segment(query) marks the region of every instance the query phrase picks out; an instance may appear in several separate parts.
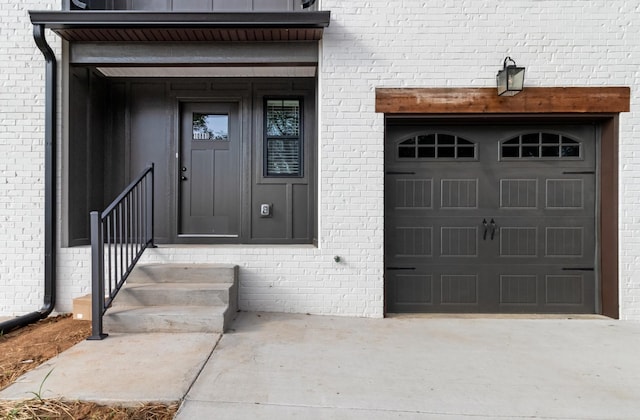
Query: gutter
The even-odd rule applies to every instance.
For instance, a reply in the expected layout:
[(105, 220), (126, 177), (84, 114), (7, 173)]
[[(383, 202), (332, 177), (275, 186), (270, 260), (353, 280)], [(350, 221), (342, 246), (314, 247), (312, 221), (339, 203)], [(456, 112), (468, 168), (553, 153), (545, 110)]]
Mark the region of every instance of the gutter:
[(36, 24), (33, 28), (34, 41), (42, 53), (46, 61), (45, 104), (45, 224), (44, 249), (45, 253), (44, 304), (40, 310), (17, 317), (4, 322), (0, 323), (0, 333), (6, 333), (48, 317), (55, 307), (56, 299), (56, 207), (56, 193), (55, 189), (56, 171), (56, 129), (55, 124), (57, 111), (56, 106), (57, 76), (57, 63), (55, 54), (47, 42), (45, 36), (45, 24)]

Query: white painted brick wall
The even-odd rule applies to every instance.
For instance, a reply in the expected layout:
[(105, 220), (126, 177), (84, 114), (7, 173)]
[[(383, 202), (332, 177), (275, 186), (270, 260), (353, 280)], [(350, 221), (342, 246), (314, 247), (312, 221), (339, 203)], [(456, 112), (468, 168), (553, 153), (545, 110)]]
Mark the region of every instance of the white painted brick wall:
[[(640, 8), (630, 1), (461, 0), (321, 0), (320, 10), (332, 10), (332, 25), (325, 31), (319, 75), (320, 91), (320, 247), (262, 246), (161, 247), (145, 254), (144, 262), (210, 262), (235, 263), (241, 266), (240, 304), (242, 309), (380, 317), (383, 312), (383, 116), (374, 112), (376, 87), (495, 87), (495, 74), (508, 54), (527, 69), (526, 86), (632, 86), (632, 112), (620, 116), (620, 235), (621, 317), (640, 321), (640, 175), (640, 115), (637, 110), (640, 81)], [(27, 312), (41, 305), (43, 195), (42, 188), (43, 86), (44, 61), (34, 45), (25, 9), (58, 8), (58, 0), (20, 2), (0, 0), (0, 121), (0, 222), (0, 315)], [(63, 248), (59, 255), (59, 311), (71, 310), (71, 298), (89, 292), (89, 248)], [(59, 42), (49, 34), (49, 41), (58, 48)], [(340, 255), (343, 261), (336, 265), (332, 256)]]
[[(621, 318), (640, 320), (640, 159), (640, 115), (637, 111), (640, 61), (640, 10), (636, 3), (623, 1), (534, 1), (424, 0), (356, 1), (322, 0), (321, 9), (332, 11), (332, 22), (323, 39), (322, 90), (322, 186), (323, 232), (331, 236), (338, 232), (347, 234), (339, 225), (345, 215), (365, 219), (362, 208), (382, 208), (382, 190), (375, 190), (382, 180), (383, 119), (373, 111), (376, 87), (495, 87), (495, 74), (508, 54), (527, 69), (526, 86), (632, 86), (632, 112), (621, 116), (620, 153), (620, 218)], [(366, 151), (374, 155), (368, 159), (346, 159), (354, 183), (351, 188), (335, 190), (342, 181), (335, 170), (341, 167), (336, 161), (351, 151)], [(367, 229), (377, 233), (370, 237), (376, 244), (382, 230), (382, 213), (373, 214)], [(352, 193), (366, 188), (378, 194), (369, 197), (363, 205), (353, 205)]]
[[(27, 11), (31, 9), (52, 9), (59, 6), (59, 1), (21, 1), (1, 0), (0, 5), (0, 315), (14, 315), (34, 311), (43, 306), (43, 275), (44, 189), (43, 185), (44, 139), (44, 61), (34, 42)], [(60, 42), (49, 32), (48, 38), (54, 48), (58, 49)]]

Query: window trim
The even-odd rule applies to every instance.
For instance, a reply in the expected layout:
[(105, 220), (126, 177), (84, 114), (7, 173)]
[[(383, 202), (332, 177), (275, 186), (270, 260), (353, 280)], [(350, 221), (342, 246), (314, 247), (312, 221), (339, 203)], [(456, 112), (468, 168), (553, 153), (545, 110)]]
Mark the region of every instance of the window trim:
[[(305, 166), (305, 152), (304, 101), (303, 96), (274, 96), (270, 95), (263, 97), (262, 122), (262, 168), (261, 175), (263, 179), (277, 179), (288, 178), (301, 179), (305, 178), (306, 167)], [(269, 136), (267, 130), (267, 122), (268, 102), (276, 100), (280, 101), (295, 100), (299, 102), (298, 113), (299, 128), (297, 136)], [(268, 158), (269, 157), (268, 148), (270, 139), (298, 140), (298, 151), (299, 169), (297, 174), (268, 174)]]

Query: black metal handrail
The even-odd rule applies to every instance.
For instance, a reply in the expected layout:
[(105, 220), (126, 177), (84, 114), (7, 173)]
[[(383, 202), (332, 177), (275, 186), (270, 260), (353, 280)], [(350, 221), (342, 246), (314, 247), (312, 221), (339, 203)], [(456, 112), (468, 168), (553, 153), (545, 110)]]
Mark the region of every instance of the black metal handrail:
[(154, 246), (154, 164), (152, 163), (101, 213), (96, 211), (90, 212), (92, 259), (92, 334), (88, 340), (101, 340), (108, 336), (103, 331), (103, 317), (146, 248)]

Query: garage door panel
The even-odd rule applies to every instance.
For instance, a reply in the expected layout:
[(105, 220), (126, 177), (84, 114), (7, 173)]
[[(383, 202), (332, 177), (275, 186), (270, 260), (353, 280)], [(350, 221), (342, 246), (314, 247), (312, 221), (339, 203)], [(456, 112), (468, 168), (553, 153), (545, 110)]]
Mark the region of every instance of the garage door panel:
[(440, 302), (444, 305), (472, 305), (476, 306), (480, 303), (478, 295), (480, 287), (478, 283), (479, 279), (477, 274), (444, 274), (440, 276)]
[(593, 308), (593, 296), (595, 292), (594, 272), (590, 268), (573, 270), (562, 265), (532, 264), (528, 265), (519, 264), (510, 266), (501, 266), (496, 273), (500, 286), (500, 303), (503, 312), (520, 312), (514, 306), (525, 305), (531, 306), (536, 305), (534, 312), (547, 313), (568, 312), (584, 313), (586, 308)]
[(545, 276), (545, 303), (549, 305), (562, 305), (560, 306), (574, 305), (578, 307), (585, 304), (585, 276), (581, 274), (566, 274), (562, 275), (549, 275)]
[(433, 179), (429, 178), (400, 178), (393, 180), (394, 188), (392, 191), (393, 197), (394, 209), (399, 210), (407, 209), (422, 210), (428, 210), (433, 208)]
[(543, 215), (581, 215), (587, 210), (592, 209), (595, 204), (595, 196), (587, 187), (594, 185), (593, 176), (580, 178), (543, 177), (535, 178), (526, 178), (518, 177), (503, 177), (498, 180), (500, 193), (496, 209), (501, 212), (521, 214), (522, 216), (532, 213), (539, 213)]
[(584, 242), (585, 234), (585, 227), (545, 227), (545, 257), (580, 258), (585, 257), (585, 246)]
[(430, 308), (435, 311), (446, 312), (472, 312), (485, 313), (498, 311), (497, 300), (491, 297), (498, 295), (498, 280), (492, 275), (490, 269), (478, 270), (478, 266), (488, 266), (478, 261), (470, 263), (442, 264), (416, 267), (418, 271), (423, 270), (433, 275), (433, 303)]
[[(560, 260), (573, 262), (580, 261), (593, 265), (595, 239), (593, 235), (595, 224), (595, 219), (591, 217), (555, 217), (548, 217), (541, 221), (530, 220), (526, 218), (496, 217), (498, 228), (496, 238), (499, 243), (499, 250), (498, 257), (510, 259), (517, 258), (524, 258), (524, 261), (517, 261), (517, 263), (527, 263), (527, 259), (538, 258), (548, 264), (560, 264)], [(544, 226), (540, 226), (544, 222)]]
[(445, 257), (469, 257), (478, 258), (478, 231), (477, 227), (459, 226), (440, 227), (440, 256)]
[(406, 217), (398, 217), (396, 225), (386, 230), (386, 241), (395, 245), (387, 251), (387, 261), (406, 261), (411, 257), (428, 259), (427, 261), (433, 264), (437, 258), (444, 258), (449, 263), (461, 263), (466, 264), (470, 261), (488, 257), (490, 251), (486, 249), (491, 238), (483, 239), (483, 228), (482, 220), (477, 217)]
[(394, 241), (393, 254), (387, 254), (387, 262), (402, 263), (415, 259), (429, 262), (436, 258), (445, 259), (448, 264), (463, 263), (483, 258), (483, 255), (488, 253), (486, 247), (493, 246), (482, 240), (478, 227), (442, 227), (439, 231), (430, 227), (398, 227), (388, 234), (387, 241)]
[(395, 278), (395, 291), (397, 298), (397, 303), (401, 305), (424, 305), (432, 303), (433, 289), (432, 275), (402, 274), (398, 274)]
[(405, 227), (396, 227), (390, 239), (396, 243), (394, 256), (397, 258), (410, 257), (431, 257), (433, 254), (433, 244), (432, 239), (434, 230), (430, 227), (414, 226), (416, 227), (407, 226)]
[(433, 276), (430, 274), (417, 274), (412, 270), (392, 270), (387, 277), (387, 297), (386, 295), (388, 305), (387, 310), (391, 312), (429, 312), (429, 307), (433, 305), (433, 298), (434, 294), (433, 287)]
[(498, 241), (499, 239), (499, 257), (524, 257), (537, 258), (539, 254), (538, 228), (535, 226), (506, 226), (499, 228)]
[(535, 178), (531, 179), (523, 178), (500, 179), (500, 202), (499, 206), (501, 209), (524, 210), (522, 209), (533, 210), (538, 209), (538, 180)]
[(545, 206), (546, 209), (563, 209), (580, 210), (584, 209), (585, 188), (583, 179), (573, 179), (546, 179), (546, 188), (545, 195), (546, 199)]
[(441, 179), (440, 198), (440, 209), (462, 209), (466, 210), (471, 209), (476, 209), (478, 206), (478, 179), (443, 178), (445, 179)]
[(534, 309), (539, 302), (540, 287), (539, 276), (532, 274), (501, 274), (499, 279), (500, 283), (500, 305), (504, 306), (521, 307), (526, 311)]

